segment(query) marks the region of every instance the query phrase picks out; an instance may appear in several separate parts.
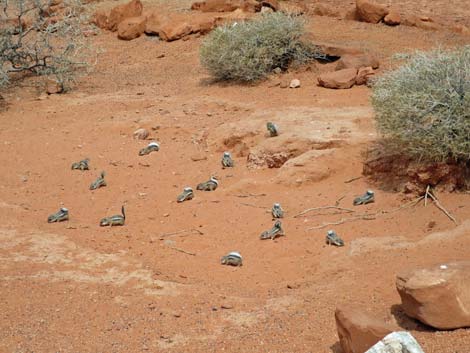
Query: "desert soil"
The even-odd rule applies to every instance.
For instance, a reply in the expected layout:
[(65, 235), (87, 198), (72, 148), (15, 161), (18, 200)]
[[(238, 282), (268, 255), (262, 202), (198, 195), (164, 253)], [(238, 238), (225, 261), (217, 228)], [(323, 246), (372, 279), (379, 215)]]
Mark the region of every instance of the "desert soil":
[[(282, 352), (341, 353), (333, 315), (337, 306), (359, 307), (411, 331), (427, 353), (470, 353), (470, 331), (436, 332), (404, 317), (395, 285), (395, 274), (404, 269), (468, 258), (470, 220), (469, 194), (438, 194), (442, 204), (459, 220), (457, 226), (432, 204), (396, 210), (411, 199), (402, 194), (383, 191), (361, 176), (364, 153), (376, 137), (368, 88), (364, 86), (345, 90), (329, 90), (316, 86), (316, 73), (331, 70), (333, 66), (317, 64), (250, 86), (213, 83), (199, 63), (198, 50), (202, 37), (167, 43), (145, 36), (129, 42), (119, 41), (114, 33), (102, 32), (92, 40), (100, 52), (94, 71), (82, 79), (72, 93), (38, 98), (39, 93), (26, 82), (3, 93), (10, 109), (0, 113), (0, 158), (1, 172), (0, 205), (0, 352)], [(390, 67), (393, 53), (468, 43), (470, 38), (445, 31), (429, 31), (408, 27), (390, 27), (312, 16), (308, 26), (315, 40), (360, 48), (376, 54), (382, 60), (382, 70)], [(280, 168), (248, 168), (247, 152), (260, 153), (272, 144), (295, 145), (298, 138), (300, 155)], [(460, 1), (423, 1), (397, 1), (412, 13), (437, 14), (447, 21), (470, 18), (470, 9)], [(259, 234), (273, 225), (268, 209), (277, 201), (288, 211), (283, 223), (286, 235), (273, 241), (259, 241)], [(215, 192), (197, 192), (194, 200), (178, 204), (176, 198), (183, 188), (206, 180), (212, 175), (218, 175), (221, 184)], [(150, 141), (133, 140), (132, 132), (144, 126), (161, 145), (161, 151), (139, 158), (138, 151)], [(125, 227), (99, 228), (100, 218), (118, 213), (123, 203), (128, 211)], [(239, 268), (219, 265), (220, 257), (234, 250), (241, 252), (245, 264)], [(352, 199), (368, 189), (376, 189), (376, 203), (353, 208)], [(70, 209), (70, 221), (48, 225), (46, 217), (63, 206)], [(324, 244), (327, 229), (333, 228), (347, 243), (341, 249)], [(324, 222), (334, 222), (366, 212), (378, 214), (374, 219), (361, 219), (318, 229)], [(233, 150), (236, 168), (222, 170), (219, 161), (224, 150)], [(285, 90), (275, 85), (279, 79), (300, 78), (302, 88)], [(313, 211), (297, 217), (304, 209), (334, 205), (354, 210), (354, 214), (327, 210)], [(269, 120), (279, 123), (281, 136), (271, 139), (265, 137), (265, 123)], [(92, 192), (87, 188), (103, 169), (109, 185)], [(89, 156), (91, 169), (84, 172), (70, 170), (71, 163)], [(175, 9), (187, 8), (187, 3), (164, 4)], [(154, 2), (144, 2), (144, 6), (161, 6)]]

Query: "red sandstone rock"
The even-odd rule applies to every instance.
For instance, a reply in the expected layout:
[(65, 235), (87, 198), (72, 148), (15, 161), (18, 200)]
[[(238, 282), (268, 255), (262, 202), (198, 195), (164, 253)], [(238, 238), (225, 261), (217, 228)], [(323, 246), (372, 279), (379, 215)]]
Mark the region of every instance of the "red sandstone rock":
[(356, 8), (357, 14), (360, 20), (364, 22), (374, 23), (378, 23), (388, 14), (388, 10), (385, 6), (370, 2), (367, 0), (356, 0)]
[(426, 268), (410, 270), (398, 275), (396, 281), (396, 285), (402, 301), (402, 305), (403, 309), (407, 315), (435, 328), (445, 330), (466, 327), (470, 327), (470, 261), (464, 261), (460, 262), (446, 263)]
[(361, 310), (346, 308), (340, 308), (335, 310), (335, 318), (340, 344), (344, 353), (363, 353), (389, 334), (398, 329), (395, 325), (389, 324), (383, 321), (373, 317)]
[(356, 78), (358, 69), (353, 68), (348, 68), (350, 69), (345, 69), (332, 72), (325, 73), (318, 76), (318, 81), (320, 86), (327, 88), (338, 89), (347, 89), (352, 87), (355, 83)]

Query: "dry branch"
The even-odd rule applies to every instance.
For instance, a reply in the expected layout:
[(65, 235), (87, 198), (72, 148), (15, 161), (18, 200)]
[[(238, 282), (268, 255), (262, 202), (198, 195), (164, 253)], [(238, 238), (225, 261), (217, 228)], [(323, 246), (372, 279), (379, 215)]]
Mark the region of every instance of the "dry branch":
[(313, 211), (329, 209), (335, 209), (346, 212), (347, 213), (351, 213), (355, 212), (354, 210), (337, 206), (321, 206), (323, 207), (319, 207), (309, 208), (305, 210), (294, 216), (294, 218), (300, 217), (301, 216), (305, 214)]
[(163, 233), (159, 235), (160, 239), (163, 239), (164, 237), (168, 237), (184, 233), (198, 233), (199, 235), (203, 235), (204, 233), (197, 229), (193, 228), (191, 229), (182, 230), (168, 233)]

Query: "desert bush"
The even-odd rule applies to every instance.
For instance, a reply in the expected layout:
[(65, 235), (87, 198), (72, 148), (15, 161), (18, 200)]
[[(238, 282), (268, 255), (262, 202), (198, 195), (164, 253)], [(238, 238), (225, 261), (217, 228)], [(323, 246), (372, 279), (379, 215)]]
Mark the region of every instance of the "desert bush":
[(377, 126), (384, 138), (384, 146), (391, 150), (400, 151), (417, 161), (464, 163), (470, 162), (470, 45), (450, 50), (437, 49), (430, 52), (418, 52), (410, 57), (403, 65), (377, 79), (373, 86), (372, 103), (375, 110)]
[(304, 63), (316, 57), (319, 49), (303, 40), (304, 30), (304, 23), (301, 18), (285, 15), (281, 13), (266, 14), (255, 20), (224, 25), (211, 32), (202, 43), (200, 51), (201, 63), (216, 80), (254, 81), (264, 77), (275, 68), (285, 69), (292, 63)]
[(2, 0), (0, 14), (0, 87), (4, 86), (10, 82), (13, 77), (23, 77), (27, 74), (47, 77), (55, 80), (63, 90), (69, 88), (83, 68), (87, 67), (92, 50), (84, 34), (84, 26), (86, 22), (86, 16), (80, 0), (64, 0), (58, 9), (59, 13), (54, 13), (52, 0)]

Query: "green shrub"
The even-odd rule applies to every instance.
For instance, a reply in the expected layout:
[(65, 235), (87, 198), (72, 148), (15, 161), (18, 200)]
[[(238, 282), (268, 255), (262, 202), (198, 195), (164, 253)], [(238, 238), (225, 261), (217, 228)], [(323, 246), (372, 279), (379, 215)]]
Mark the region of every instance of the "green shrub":
[(304, 33), (304, 23), (302, 19), (278, 13), (266, 14), (255, 20), (225, 25), (216, 29), (203, 41), (200, 51), (201, 63), (216, 80), (252, 81), (258, 80), (264, 77), (275, 68), (285, 69), (293, 62), (301, 64), (317, 56), (317, 49), (302, 40)]
[(383, 135), (386, 148), (398, 150), (416, 160), (430, 162), (450, 162), (465, 163), (470, 162), (470, 45), (452, 50), (437, 49), (430, 52), (419, 52), (414, 55), (402, 66), (383, 75), (373, 84), (372, 104), (375, 110), (378, 129)]

